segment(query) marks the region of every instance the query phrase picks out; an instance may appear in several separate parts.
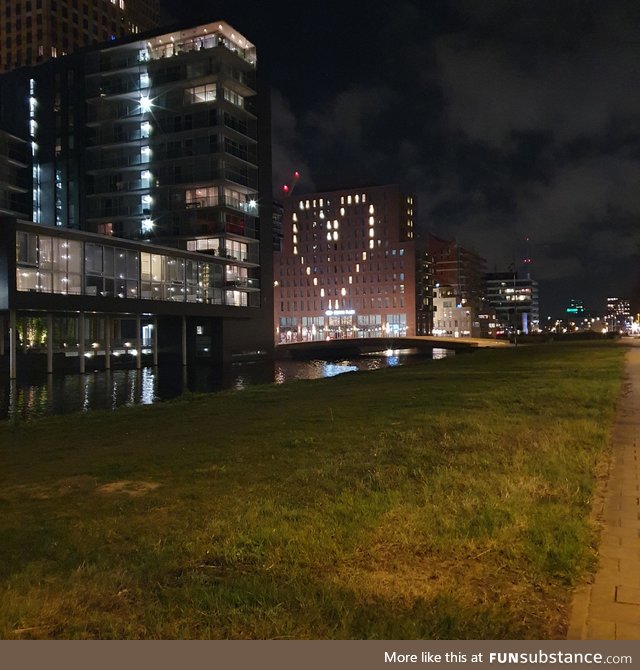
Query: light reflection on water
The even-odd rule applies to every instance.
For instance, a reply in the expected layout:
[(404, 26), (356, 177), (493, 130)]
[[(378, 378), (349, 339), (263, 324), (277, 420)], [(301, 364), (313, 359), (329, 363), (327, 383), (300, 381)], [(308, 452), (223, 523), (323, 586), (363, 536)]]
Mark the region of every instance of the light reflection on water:
[[(280, 384), (295, 380), (326, 378), (349, 372), (364, 371), (417, 363), (428, 359), (409, 350), (395, 350), (344, 360), (331, 360), (296, 361), (290, 360), (237, 362), (222, 370), (198, 366), (191, 368), (144, 368), (140, 370), (118, 370), (95, 372), (82, 375), (40, 375), (11, 382), (7, 379), (0, 380), (0, 419), (28, 420), (44, 416), (102, 409), (110, 409), (137, 404), (151, 404), (179, 396), (184, 392), (213, 392), (225, 389), (243, 390), (252, 385), (270, 383)], [(435, 349), (433, 359), (453, 354), (449, 351)]]

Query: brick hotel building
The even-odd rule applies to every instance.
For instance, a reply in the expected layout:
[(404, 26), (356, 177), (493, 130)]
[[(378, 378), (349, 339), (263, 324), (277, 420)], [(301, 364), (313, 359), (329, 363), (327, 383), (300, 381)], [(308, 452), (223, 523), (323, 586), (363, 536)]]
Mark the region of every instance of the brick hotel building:
[(276, 343), (283, 342), (392, 335), (407, 336), (416, 334), (415, 290), (414, 198), (395, 184), (375, 187), (356, 188), (290, 197), (285, 203), (282, 227), (282, 244), (274, 259), (274, 307)]

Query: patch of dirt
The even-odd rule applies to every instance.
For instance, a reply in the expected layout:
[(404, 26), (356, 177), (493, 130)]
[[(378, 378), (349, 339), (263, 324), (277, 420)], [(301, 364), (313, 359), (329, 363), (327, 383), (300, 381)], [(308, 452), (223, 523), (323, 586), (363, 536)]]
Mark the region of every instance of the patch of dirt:
[(136, 481), (122, 480), (98, 486), (95, 490), (96, 493), (104, 495), (115, 494), (124, 494), (133, 497), (139, 497), (157, 489), (160, 485), (154, 482)]
[(25, 495), (32, 499), (43, 500), (61, 497), (65, 495), (81, 492), (91, 493), (96, 487), (97, 483), (96, 478), (85, 475), (71, 477), (62, 479), (48, 485), (23, 485), (15, 487), (14, 492), (20, 495)]

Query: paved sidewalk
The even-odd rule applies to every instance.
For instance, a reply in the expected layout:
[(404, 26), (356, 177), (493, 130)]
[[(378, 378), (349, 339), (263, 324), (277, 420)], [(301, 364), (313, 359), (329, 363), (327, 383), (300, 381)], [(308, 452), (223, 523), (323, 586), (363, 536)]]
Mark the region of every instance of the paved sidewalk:
[(612, 640), (640, 640), (640, 346), (632, 346), (627, 353), (624, 386), (612, 435), (612, 458), (604, 495), (594, 505), (594, 514), (602, 526), (601, 542), (599, 548), (599, 568), (593, 583), (578, 590), (574, 596), (572, 612), (567, 639)]

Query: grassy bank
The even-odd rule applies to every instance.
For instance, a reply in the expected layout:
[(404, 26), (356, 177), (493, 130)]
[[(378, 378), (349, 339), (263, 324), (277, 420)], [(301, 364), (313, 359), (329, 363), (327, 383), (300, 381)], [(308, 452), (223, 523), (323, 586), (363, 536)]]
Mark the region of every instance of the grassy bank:
[(587, 520), (597, 469), (602, 462), (622, 370), (624, 349), (616, 345), (545, 345), (504, 351), (486, 351), (420, 365), (192, 398), (159, 405), (46, 419), (32, 424), (0, 425), (0, 638), (553, 638), (563, 636), (570, 589), (593, 565), (595, 535)]

